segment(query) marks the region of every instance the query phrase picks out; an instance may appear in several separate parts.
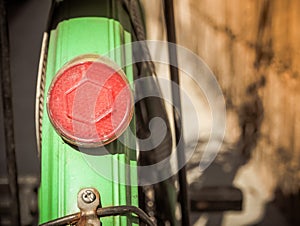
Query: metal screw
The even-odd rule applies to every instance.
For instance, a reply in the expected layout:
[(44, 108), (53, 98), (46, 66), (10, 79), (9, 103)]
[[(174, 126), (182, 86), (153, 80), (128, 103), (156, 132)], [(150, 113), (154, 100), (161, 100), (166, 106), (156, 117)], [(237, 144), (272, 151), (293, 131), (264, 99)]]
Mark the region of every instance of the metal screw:
[(93, 202), (94, 200), (95, 202), (96, 196), (93, 192), (94, 191), (89, 190), (85, 190), (82, 194), (82, 200), (86, 203), (88, 204)]

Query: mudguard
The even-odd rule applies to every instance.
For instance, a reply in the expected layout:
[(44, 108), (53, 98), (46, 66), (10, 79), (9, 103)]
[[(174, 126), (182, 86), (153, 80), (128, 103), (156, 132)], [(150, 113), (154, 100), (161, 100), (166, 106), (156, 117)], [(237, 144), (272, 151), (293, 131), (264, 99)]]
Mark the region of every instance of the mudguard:
[[(137, 171), (131, 171), (126, 165), (136, 166), (136, 153), (117, 142), (113, 142), (109, 147), (115, 154), (93, 155), (79, 150), (64, 141), (55, 130), (49, 120), (46, 108), (47, 91), (56, 73), (67, 63), (75, 57), (85, 54), (96, 54), (101, 55), (111, 53), (108, 57), (119, 65), (130, 65), (130, 62), (123, 62), (131, 59), (131, 53), (126, 47), (126, 52), (119, 54), (113, 54), (112, 50), (121, 45), (133, 41), (129, 26), (124, 25), (129, 21), (125, 11), (121, 11), (120, 1), (90, 1), (98, 4), (91, 12), (80, 7), (80, 3), (86, 6), (89, 1), (61, 1), (55, 10), (54, 17), (44, 40), (44, 49), (40, 66), (40, 76), (38, 84), (38, 112), (37, 117), (39, 118), (37, 128), (40, 145), (41, 171), (41, 183), (39, 191), (39, 198), (40, 224), (72, 213), (79, 212), (77, 205), (77, 194), (82, 188), (93, 187), (100, 191), (102, 207), (108, 206), (131, 205), (138, 206), (138, 190), (136, 186), (127, 186), (119, 182), (124, 182), (137, 185)], [(101, 218), (102, 225), (137, 225), (137, 220), (124, 216)], [(133, 82), (133, 69), (131, 65), (123, 69), (129, 82)], [(111, 178), (105, 177), (91, 165), (96, 163), (103, 168)], [(131, 121), (130, 130), (135, 131), (134, 119)], [(81, 15), (75, 16), (77, 11), (81, 11)], [(129, 133), (125, 132), (124, 136), (129, 136)], [(101, 12), (96, 11), (97, 7)]]

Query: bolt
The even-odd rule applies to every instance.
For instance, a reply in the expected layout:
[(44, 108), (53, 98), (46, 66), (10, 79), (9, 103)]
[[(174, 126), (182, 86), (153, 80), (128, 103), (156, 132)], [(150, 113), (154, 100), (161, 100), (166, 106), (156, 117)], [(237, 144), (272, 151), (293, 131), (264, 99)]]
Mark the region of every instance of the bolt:
[(94, 202), (96, 198), (96, 195), (92, 192), (94, 191), (89, 190), (85, 190), (82, 194), (82, 199), (84, 202), (88, 204)]

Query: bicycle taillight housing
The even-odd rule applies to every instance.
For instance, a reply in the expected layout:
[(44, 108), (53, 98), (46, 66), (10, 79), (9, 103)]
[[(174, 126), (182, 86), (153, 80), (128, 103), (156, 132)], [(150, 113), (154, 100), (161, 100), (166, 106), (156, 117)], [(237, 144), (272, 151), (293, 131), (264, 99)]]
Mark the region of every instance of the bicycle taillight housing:
[(49, 89), (47, 103), (48, 114), (51, 122), (59, 134), (67, 141), (74, 145), (81, 147), (98, 147), (109, 143), (121, 135), (129, 125), (133, 114), (133, 98), (130, 85), (123, 71), (119, 68), (111, 61), (103, 57), (92, 55), (86, 55), (77, 58), (66, 64), (56, 75)]

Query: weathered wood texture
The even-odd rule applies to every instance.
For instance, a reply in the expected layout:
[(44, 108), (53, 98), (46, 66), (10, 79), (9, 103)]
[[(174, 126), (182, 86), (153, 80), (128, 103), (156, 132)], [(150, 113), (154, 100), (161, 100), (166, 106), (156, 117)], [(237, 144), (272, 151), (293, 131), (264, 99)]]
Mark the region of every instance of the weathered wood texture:
[[(274, 186), (278, 186), (286, 192), (298, 192), (300, 185), (300, 90), (300, 31), (299, 27), (300, 15), (300, 1), (286, 0), (204, 0), (200, 1), (190, 0), (177, 0), (178, 30), (178, 43), (187, 47), (195, 52), (206, 61), (215, 74), (223, 90), (227, 103), (227, 110), (232, 112), (238, 116), (240, 136), (244, 136), (243, 143), (241, 147), (243, 153), (254, 158), (266, 182)], [(236, 130), (229, 123), (226, 137), (231, 136), (231, 131)]]
[[(286, 193), (299, 192), (300, 184), (300, 92), (300, 31), (299, 27), (300, 15), (300, 1), (286, 0), (175, 0), (175, 12), (177, 20), (177, 34), (178, 44), (185, 46), (200, 56), (209, 66), (216, 76), (223, 90), (226, 100), (228, 116), (227, 130), (225, 138), (227, 142), (237, 145), (246, 158), (251, 158), (256, 166), (258, 176), (262, 177), (267, 187), (271, 190), (278, 186)], [(148, 29), (148, 36), (152, 39), (162, 39), (164, 35), (164, 29), (157, 24), (162, 24), (161, 10), (159, 10), (159, 1), (143, 1), (146, 8), (146, 18), (152, 18), (147, 21)]]

